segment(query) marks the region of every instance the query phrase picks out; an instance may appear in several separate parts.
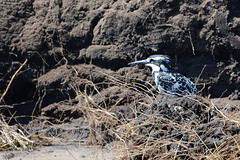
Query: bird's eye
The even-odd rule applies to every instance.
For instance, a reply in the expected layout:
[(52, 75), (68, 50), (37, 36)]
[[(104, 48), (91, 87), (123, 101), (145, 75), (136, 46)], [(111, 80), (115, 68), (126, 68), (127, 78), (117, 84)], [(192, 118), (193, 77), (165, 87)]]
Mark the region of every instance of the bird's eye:
[(153, 63), (155, 61), (152, 59), (150, 59), (150, 63)]

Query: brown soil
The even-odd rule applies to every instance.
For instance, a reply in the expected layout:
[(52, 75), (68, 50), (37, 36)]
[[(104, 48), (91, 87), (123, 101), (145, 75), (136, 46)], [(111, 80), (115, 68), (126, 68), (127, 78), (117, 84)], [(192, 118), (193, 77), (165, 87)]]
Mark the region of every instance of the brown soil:
[[(16, 148), (1, 141), (1, 156), (6, 159), (28, 159), (39, 156), (43, 159), (64, 159), (63, 154), (70, 159), (69, 154), (73, 155), (73, 159), (87, 159), (99, 157), (98, 150), (99, 144), (103, 149), (99, 153), (108, 159), (112, 159), (121, 157), (133, 159), (163, 158), (196, 159), (223, 158), (239, 157), (238, 143), (240, 139), (239, 133), (240, 71), (239, 61), (240, 39), (240, 2), (236, 0), (224, 1), (213, 1), (159, 0), (145, 1), (133, 0), (115, 1), (111, 0), (85, 1), (26, 0), (16, 1), (2, 0), (0, 4), (0, 95), (1, 125), (5, 123), (34, 142), (21, 153), (17, 152), (3, 151), (10, 149), (21, 149), (21, 145), (16, 141)], [(130, 67), (126, 65), (132, 61), (145, 58), (154, 54), (162, 54), (169, 55), (174, 62), (174, 68), (195, 82), (201, 93), (200, 97), (170, 95), (158, 92), (152, 79), (150, 69), (140, 66)], [(27, 58), (27, 62), (18, 73), (17, 70)], [(50, 157), (42, 157), (47, 151)], [(111, 152), (105, 150), (109, 145)], [(90, 145), (90, 150), (84, 147)], [(0, 136), (5, 136), (1, 131)], [(89, 154), (96, 151), (96, 154)]]

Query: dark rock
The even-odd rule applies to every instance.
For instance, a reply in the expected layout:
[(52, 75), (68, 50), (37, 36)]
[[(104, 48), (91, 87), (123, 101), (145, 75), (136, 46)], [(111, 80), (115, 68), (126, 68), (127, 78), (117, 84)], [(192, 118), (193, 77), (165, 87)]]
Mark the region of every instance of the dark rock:
[(186, 121), (184, 122), (190, 121), (194, 121), (198, 123), (205, 123), (209, 122), (212, 116), (211, 115), (211, 106), (208, 100), (201, 97), (195, 96), (182, 96), (166, 94), (161, 94), (157, 96), (156, 100), (152, 105), (152, 111), (154, 115), (161, 115), (170, 119), (174, 119), (174, 121)]
[[(9, 89), (0, 104), (4, 106), (13, 106), (9, 109), (3, 109), (3, 117), (13, 119), (12, 115), (19, 117), (9, 123), (35, 123), (31, 119), (40, 115), (52, 122), (60, 125), (64, 129), (54, 128), (48, 128), (47, 136), (55, 135), (65, 139), (68, 134), (80, 139), (89, 136), (89, 124), (83, 124), (83, 112), (86, 101), (92, 104), (94, 109), (100, 107), (119, 118), (113, 124), (114, 126), (132, 121), (131, 125), (136, 128), (130, 138), (135, 145), (142, 144), (154, 139), (170, 142), (183, 141), (184, 145), (170, 144), (160, 150), (165, 153), (173, 150), (175, 159), (175, 150), (183, 151), (179, 158), (191, 159), (190, 154), (184, 151), (186, 148), (195, 149), (195, 153), (207, 153), (206, 149), (201, 140), (211, 149), (217, 144), (225, 143), (225, 137), (239, 134), (239, 127), (235, 124), (236, 120), (224, 119), (223, 115), (211, 109), (213, 104), (206, 98), (191, 96), (180, 97), (175, 95), (159, 94), (152, 79), (150, 70), (141, 66), (131, 68), (127, 66), (128, 62), (145, 58), (153, 54), (163, 54), (170, 55), (174, 62), (175, 69), (196, 83), (203, 96), (213, 98), (218, 97), (222, 98), (216, 106), (227, 115), (234, 115), (238, 109), (240, 74), (239, 56), (240, 46), (240, 4), (239, 0), (219, 1), (161, 0), (142, 1), (136, 0), (118, 1), (114, 0), (82, 1), (70, 0), (66, 1), (52, 0), (23, 0), (19, 1), (9, 0), (1, 0), (0, 5), (0, 94), (1, 97), (9, 84)], [(103, 133), (108, 143), (116, 137), (110, 130), (106, 131), (106, 122), (101, 125), (99, 133)], [(28, 61), (17, 75), (13, 76), (26, 58)], [(73, 125), (76, 130), (70, 131), (64, 123)], [(38, 131), (42, 129), (39, 124), (34, 124), (32, 128)], [(9, 82), (12, 77), (14, 78), (10, 86)], [(37, 123), (43, 122), (36, 118)], [(79, 128), (79, 124), (86, 128)], [(230, 100), (234, 100), (234, 106)], [(239, 113), (235, 114), (239, 119)]]
[(240, 98), (240, 92), (237, 90), (235, 90), (231, 95), (230, 94), (228, 98), (231, 100), (239, 100)]
[[(238, 60), (240, 59), (237, 53), (239, 49), (239, 12), (237, 9), (239, 2), (233, 0), (224, 2), (206, 1), (156, 1), (147, 2), (143, 1), (123, 1), (101, 0), (97, 2), (93, 1), (82, 2), (74, 1), (63, 2), (59, 1), (43, 1), (23, 0), (25, 1), (13, 2), (3, 1), (1, 4), (2, 9), (0, 50), (1, 56), (0, 64), (1, 68), (1, 75), (5, 77), (1, 81), (0, 90), (3, 91), (6, 86), (6, 83), (17, 69), (17, 67), (10, 67), (14, 61), (21, 62), (25, 59), (28, 59), (26, 70), (22, 75), (31, 85), (36, 85), (32, 81), (48, 71), (66, 63), (71, 65), (85, 62), (116, 71), (120, 68), (125, 66), (136, 57), (141, 58), (147, 57), (151, 54), (168, 54), (177, 59), (176, 63), (180, 72), (189, 77), (196, 80), (204, 67), (204, 71), (198, 80), (199, 85), (207, 84), (204, 94), (211, 94), (211, 97), (228, 96), (238, 87), (239, 66), (237, 65), (230, 69), (228, 68), (235, 63), (231, 59)], [(21, 96), (17, 95), (10, 99), (16, 98), (21, 99)], [(229, 75), (229, 71), (234, 73)]]

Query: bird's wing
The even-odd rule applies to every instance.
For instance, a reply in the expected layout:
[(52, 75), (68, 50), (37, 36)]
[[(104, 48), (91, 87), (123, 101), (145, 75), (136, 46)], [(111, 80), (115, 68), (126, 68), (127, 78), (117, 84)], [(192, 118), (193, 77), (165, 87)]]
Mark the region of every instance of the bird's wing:
[[(194, 83), (193, 83), (187, 78), (179, 73), (175, 72), (159, 72), (158, 77), (157, 75), (158, 80), (158, 84), (157, 84), (160, 88), (161, 86), (163, 91), (164, 89), (167, 93), (174, 94), (184, 94), (182, 95), (191, 94), (198, 94), (198, 91)], [(156, 80), (155, 82), (157, 83)]]

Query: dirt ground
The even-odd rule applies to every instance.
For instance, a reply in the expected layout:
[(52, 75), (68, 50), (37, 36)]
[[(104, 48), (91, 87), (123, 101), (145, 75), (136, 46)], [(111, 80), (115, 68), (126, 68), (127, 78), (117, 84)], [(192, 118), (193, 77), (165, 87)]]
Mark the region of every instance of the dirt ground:
[[(0, 153), (2, 159), (161, 159), (226, 159), (240, 157), (239, 145), (240, 141), (239, 129), (240, 115), (240, 68), (239, 64), (240, 38), (240, 4), (238, 0), (223, 1), (157, 0), (148, 0), (144, 1), (134, 0), (91, 0), (87, 1), (79, 0), (1, 0), (0, 5), (0, 135)], [(128, 66), (129, 62), (146, 58), (155, 54), (170, 55), (173, 69), (183, 74), (196, 84), (201, 93), (201, 96), (183, 96), (171, 95), (158, 91), (152, 79), (151, 70), (143, 66)]]
[(65, 144), (60, 145), (56, 145), (48, 146), (41, 147), (33, 151), (9, 151), (1, 152), (0, 155), (1, 159), (5, 159), (18, 160), (22, 159), (27, 160), (67, 160), (65, 159), (72, 160), (88, 160), (92, 159), (101, 160), (111, 160), (116, 159), (120, 155), (117, 156), (118, 153), (111, 151), (113, 150), (107, 149), (102, 149), (101, 146), (88, 146), (90, 147), (84, 146), (79, 146), (79, 144), (72, 145), (70, 144)]

